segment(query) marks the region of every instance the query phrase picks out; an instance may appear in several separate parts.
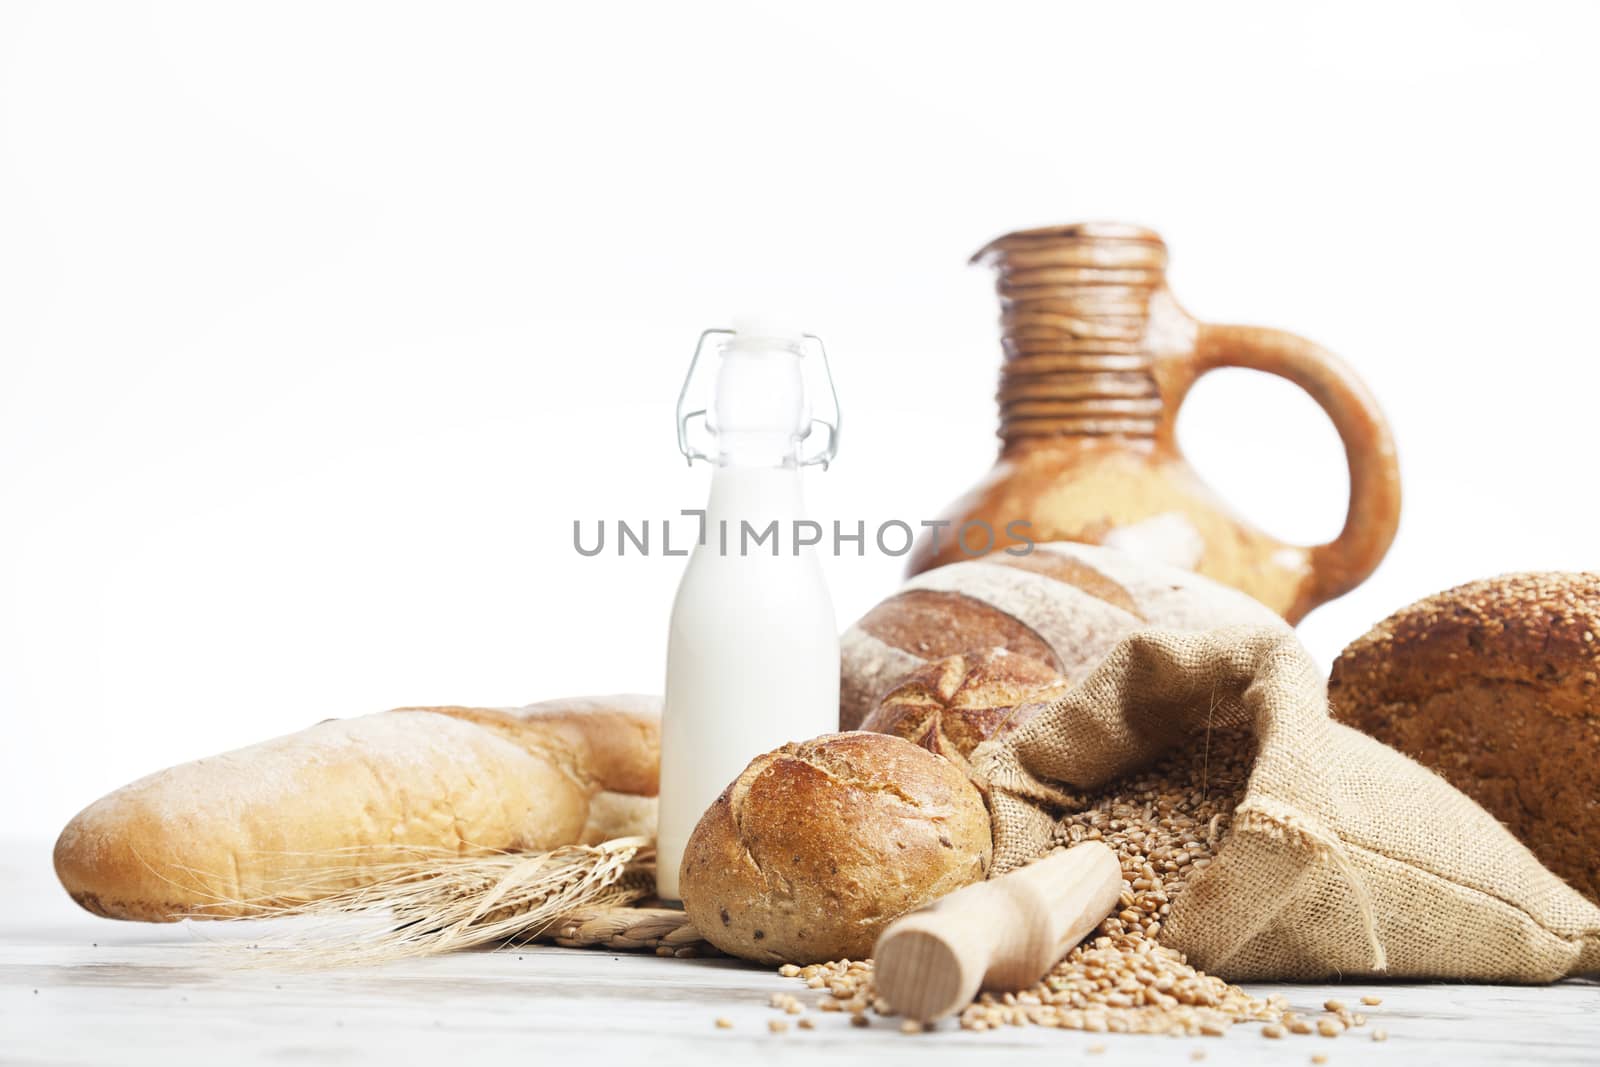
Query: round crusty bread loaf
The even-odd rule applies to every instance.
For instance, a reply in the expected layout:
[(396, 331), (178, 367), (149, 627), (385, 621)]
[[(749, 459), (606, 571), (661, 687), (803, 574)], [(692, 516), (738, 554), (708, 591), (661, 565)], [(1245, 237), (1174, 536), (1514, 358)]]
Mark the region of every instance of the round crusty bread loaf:
[(1520, 573), (1474, 582), (1429, 597), (1397, 612), (1343, 650), (1333, 667), (1329, 687), (1334, 716), (1376, 737), (1432, 768), (1506, 824), (1545, 865), (1591, 899), (1600, 902), (1600, 573)]
[(658, 698), (625, 696), (549, 703), (526, 709), (417, 708), (327, 721), (295, 734), (161, 771), (123, 787), (86, 808), (69, 823), (55, 845), (55, 867), (62, 885), (83, 908), (107, 917), (148, 921), (252, 915), (264, 908), (290, 907), (366, 882), (363, 867), (404, 855), (406, 850), (550, 849), (624, 822), (624, 813), (607, 808), (592, 813), (591, 800), (605, 792), (654, 793), (658, 774)]
[(966, 770), (971, 752), (984, 741), (1008, 734), (1030, 719), (1052, 699), (1065, 693), (1069, 685), (1060, 674), (1039, 660), (998, 648), (946, 657), (916, 669), (886, 694), (875, 710), (863, 721), (861, 729), (898, 736), (945, 758)]
[(1063, 542), (1037, 545), (1029, 555), (999, 553), (926, 571), (868, 612), (841, 637), (841, 729), (855, 730), (900, 680), (929, 661), (961, 653), (998, 647), (1039, 660), (1075, 684), (1090, 673), (1124, 635), (1146, 626), (1193, 630), (1240, 624), (1288, 627), (1281, 617), (1249, 596), (1184, 570), (1102, 547)]
[(881, 929), (894, 918), (985, 876), (991, 857), (990, 821), (980, 793), (955, 766), (906, 741), (886, 735), (854, 731), (790, 745), (756, 758), (707, 810), (690, 837), (680, 869), (680, 886), (687, 917), (708, 941), (726, 953), (768, 963), (807, 963), (868, 956)]

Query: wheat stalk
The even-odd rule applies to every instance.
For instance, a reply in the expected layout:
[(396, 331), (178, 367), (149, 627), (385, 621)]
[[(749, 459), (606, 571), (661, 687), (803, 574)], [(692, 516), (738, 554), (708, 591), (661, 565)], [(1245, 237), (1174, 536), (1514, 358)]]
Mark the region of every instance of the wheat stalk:
[[(247, 907), (252, 918), (295, 916), (311, 918), (314, 926), (286, 943), (256, 943), (273, 950), (255, 958), (263, 962), (301, 966), (344, 966), (427, 956), (480, 946), (531, 941), (577, 908), (624, 906), (649, 896), (653, 886), (654, 844), (649, 838), (631, 836), (592, 846), (572, 845), (545, 852), (497, 852), (463, 856), (443, 850), (408, 850), (392, 859), (322, 870), (317, 879), (330, 890), (322, 896), (318, 885), (298, 879), (293, 896), (301, 898), (289, 904), (222, 901), (217, 906)], [(351, 923), (362, 918), (383, 921), (375, 934), (369, 924)]]

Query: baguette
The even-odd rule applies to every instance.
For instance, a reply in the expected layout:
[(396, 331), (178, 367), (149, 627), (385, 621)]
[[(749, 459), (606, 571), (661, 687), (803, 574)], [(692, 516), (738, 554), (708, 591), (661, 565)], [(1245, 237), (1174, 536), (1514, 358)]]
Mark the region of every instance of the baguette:
[(658, 786), (659, 699), (623, 696), (545, 702), (520, 709), (406, 708), (349, 719), (326, 721), (297, 733), (168, 769), (138, 780), (90, 805), (67, 825), (54, 848), (55, 869), (64, 889), (85, 909), (106, 917), (146, 921), (249, 916), (291, 908), (371, 880), (376, 865), (422, 851), (462, 854), (487, 850), (543, 850), (594, 838), (621, 824), (637, 829)]

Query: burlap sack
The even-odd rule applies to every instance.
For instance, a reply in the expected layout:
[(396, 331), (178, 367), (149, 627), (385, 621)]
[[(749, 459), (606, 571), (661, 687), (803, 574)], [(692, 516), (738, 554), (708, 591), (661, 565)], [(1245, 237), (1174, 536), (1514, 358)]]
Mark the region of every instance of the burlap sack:
[(1162, 928), (1161, 941), (1187, 954), (1192, 964), (1230, 980), (1316, 979), (1377, 973), (1400, 977), (1542, 982), (1600, 970), (1600, 910), (1547, 870), (1488, 813), (1436, 775), (1382, 743), (1329, 719), (1324, 678), (1296, 638), (1279, 629), (1236, 628), (1194, 633), (1144, 630), (1123, 640), (1092, 675), (1006, 741), (988, 742), (974, 753), (974, 772), (989, 798), (995, 833), (997, 875), (1048, 850), (1056, 820), (1090, 793), (1178, 745), (1196, 742), (1208, 725), (1245, 727), (1257, 740), (1257, 754), (1244, 795), (1213, 864), (1191, 879)]

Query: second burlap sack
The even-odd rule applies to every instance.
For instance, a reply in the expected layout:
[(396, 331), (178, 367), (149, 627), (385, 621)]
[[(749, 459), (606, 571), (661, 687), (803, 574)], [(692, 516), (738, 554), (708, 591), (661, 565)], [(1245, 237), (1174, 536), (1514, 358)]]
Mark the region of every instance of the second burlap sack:
[(1049, 850), (1058, 818), (1085, 805), (1086, 796), (1180, 745), (1202, 743), (1207, 728), (1243, 728), (1258, 746), (1248, 784), (1213, 863), (1191, 879), (1162, 928), (1160, 941), (1186, 954), (1192, 964), (1230, 980), (1303, 980), (1378, 974), (1394, 977), (1540, 982), (1600, 971), (1600, 910), (1549, 871), (1494, 818), (1439, 777), (1393, 749), (1329, 718), (1324, 678), (1296, 637), (1281, 630), (1244, 627), (1193, 633), (1145, 630), (1125, 638), (1087, 679), (1006, 740), (986, 743), (973, 754), (974, 773), (991, 802), (997, 875)]

